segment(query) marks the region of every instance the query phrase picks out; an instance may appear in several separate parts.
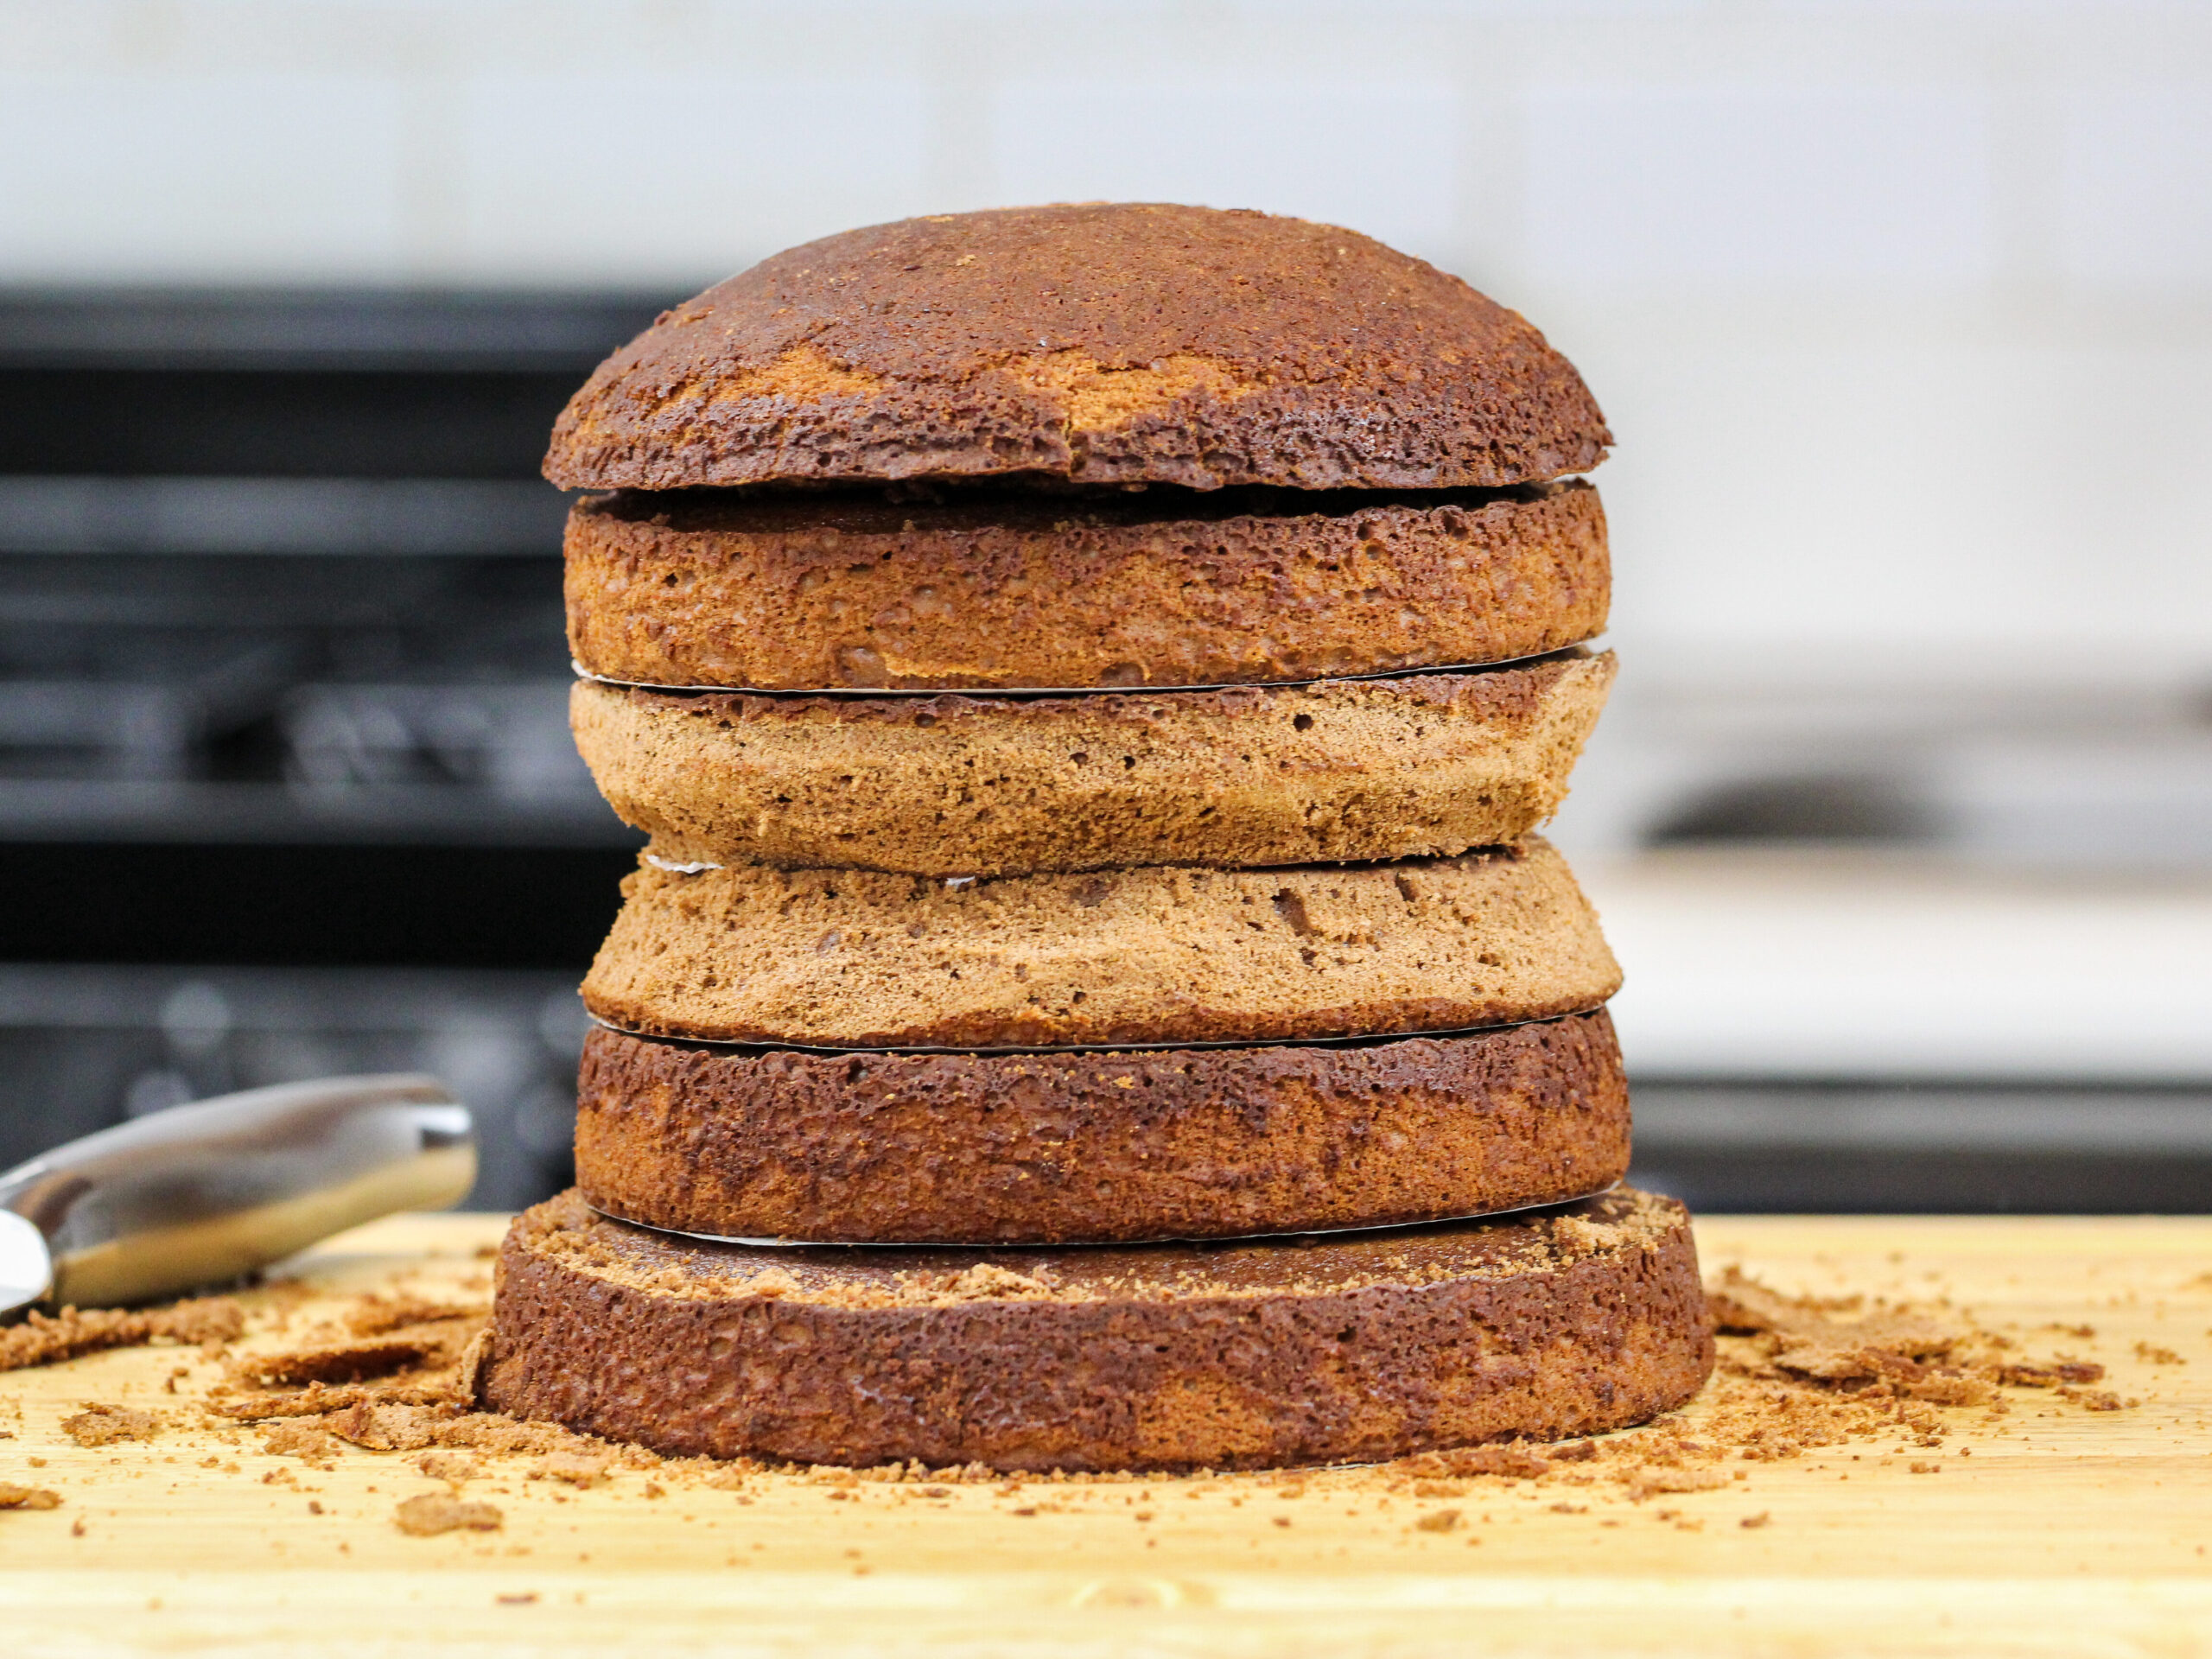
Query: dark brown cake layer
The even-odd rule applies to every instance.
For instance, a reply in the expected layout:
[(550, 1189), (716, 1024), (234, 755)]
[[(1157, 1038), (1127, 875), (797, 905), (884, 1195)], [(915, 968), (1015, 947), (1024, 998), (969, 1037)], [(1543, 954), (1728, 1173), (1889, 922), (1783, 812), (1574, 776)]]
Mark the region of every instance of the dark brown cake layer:
[(1376, 496), (1352, 493), (1147, 491), (1141, 494), (1072, 499), (1001, 492), (895, 502), (853, 492), (782, 495), (619, 493), (578, 502), (564, 539), (571, 652), (588, 671), (624, 683), (789, 690), (821, 688), (993, 689), (1167, 686), (1289, 681), (1524, 658), (1586, 640), (1605, 629), (1611, 594), (1605, 521), (1596, 490), (1579, 481), (1504, 492)]
[(857, 1466), (903, 1459), (1026, 1470), (1234, 1468), (1367, 1459), (1517, 1436), (1548, 1439), (1617, 1429), (1685, 1402), (1709, 1374), (1713, 1351), (1688, 1214), (1675, 1202), (1625, 1190), (1551, 1212), (1321, 1241), (1012, 1251), (764, 1248), (687, 1242), (599, 1217), (572, 1192), (523, 1214), (503, 1245), (483, 1398), (492, 1408), (679, 1455), (760, 1455)]
[(675, 487), (809, 480), (1026, 474), (1100, 483), (1166, 482), (1202, 488), (1264, 483), (1310, 488), (1494, 486), (1585, 471), (1602, 459), (1611, 435), (1580, 375), (1524, 319), (1435, 268), (1346, 229), (1300, 219), (1166, 204), (1085, 203), (931, 216), (850, 231), (782, 252), (671, 310), (601, 365), (560, 416), (544, 469), (563, 487)]
[(1555, 1203), (1603, 1190), (1626, 1173), (1630, 1148), (1630, 1099), (1610, 1019), (1602, 1012), (1461, 1036), (1354, 1045), (1093, 1053), (837, 1055), (702, 1048), (596, 1030), (586, 1039), (575, 1150), (578, 1188), (600, 1210), (653, 1225), (723, 1236), (904, 1243), (1028, 1243), (1213, 1237), (1391, 1225)]

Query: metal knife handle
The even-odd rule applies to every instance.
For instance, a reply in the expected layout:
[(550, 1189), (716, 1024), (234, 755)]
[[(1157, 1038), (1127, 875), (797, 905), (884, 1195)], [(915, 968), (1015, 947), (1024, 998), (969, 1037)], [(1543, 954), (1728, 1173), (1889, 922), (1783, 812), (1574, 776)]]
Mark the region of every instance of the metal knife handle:
[(93, 1306), (140, 1301), (235, 1278), (346, 1228), (403, 1209), (441, 1207), (459, 1201), (474, 1183), (476, 1156), (471, 1115), (435, 1078), (416, 1073), (331, 1078), (250, 1090), (167, 1110), (79, 1139), (0, 1175), (0, 1209), (24, 1217), (43, 1235), (53, 1259), (48, 1302)]

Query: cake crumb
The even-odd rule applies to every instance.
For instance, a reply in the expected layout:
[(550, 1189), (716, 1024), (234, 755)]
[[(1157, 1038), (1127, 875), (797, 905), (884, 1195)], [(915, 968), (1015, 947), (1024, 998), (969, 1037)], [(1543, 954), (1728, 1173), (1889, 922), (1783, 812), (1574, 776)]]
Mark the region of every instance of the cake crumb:
[(62, 1420), (60, 1427), (70, 1439), (81, 1446), (96, 1447), (124, 1441), (150, 1440), (161, 1431), (162, 1421), (156, 1413), (142, 1408), (86, 1402), (80, 1412)]
[(414, 1459), (416, 1466), (427, 1477), (445, 1481), (457, 1487), (482, 1474), (481, 1465), (474, 1459), (463, 1453), (442, 1450), (432, 1450), (422, 1453)]
[[(1790, 1299), (1768, 1288), (1731, 1264), (1707, 1293), (1712, 1316), (1718, 1330), (1764, 1336), (1769, 1357), (1777, 1368), (1825, 1381), (1840, 1382), (1894, 1376), (1915, 1381), (1924, 1373), (1924, 1362), (1948, 1354), (1961, 1343), (1962, 1333), (1910, 1312), (1879, 1307), (1867, 1312), (1852, 1306), (1857, 1300)], [(1834, 1316), (1848, 1311), (1859, 1316), (1847, 1320)]]
[(0, 1481), (0, 1510), (51, 1510), (60, 1507), (62, 1500), (58, 1493), (49, 1489), (35, 1488)]
[(1390, 1466), (1403, 1473), (1417, 1476), (1456, 1478), (1490, 1477), (1536, 1479), (1552, 1471), (1552, 1460), (1518, 1442), (1507, 1442), (1419, 1453), (1400, 1459)]
[(1707, 1468), (1660, 1468), (1636, 1470), (1626, 1481), (1630, 1497), (1639, 1502), (1655, 1495), (1671, 1495), (1720, 1489), (1731, 1484), (1728, 1475), (1720, 1470)]
[(500, 1510), (489, 1503), (463, 1500), (447, 1494), (422, 1494), (402, 1502), (394, 1511), (394, 1523), (402, 1533), (413, 1536), (431, 1536), (458, 1529), (486, 1531), (500, 1529), (504, 1522)]
[(343, 1451), (340, 1442), (315, 1423), (302, 1420), (285, 1420), (274, 1424), (263, 1431), (263, 1451), (272, 1455), (290, 1455), (305, 1460), (324, 1462)]
[(322, 1346), (289, 1352), (251, 1356), (233, 1363), (232, 1374), (237, 1379), (264, 1387), (357, 1382), (418, 1367), (437, 1351), (437, 1344), (417, 1341), (385, 1340)]
[(531, 1478), (556, 1481), (580, 1488), (593, 1487), (607, 1480), (612, 1454), (563, 1450), (542, 1458), (531, 1471)]
[(188, 1299), (161, 1308), (140, 1311), (64, 1308), (52, 1316), (33, 1310), (20, 1325), (0, 1329), (0, 1371), (54, 1363), (102, 1351), (158, 1343), (208, 1345), (232, 1341), (245, 1332), (245, 1309), (231, 1298)]
[(343, 1322), (355, 1338), (373, 1338), (412, 1325), (487, 1317), (490, 1309), (483, 1306), (437, 1303), (408, 1297), (389, 1298), (372, 1291), (360, 1297), (354, 1311)]

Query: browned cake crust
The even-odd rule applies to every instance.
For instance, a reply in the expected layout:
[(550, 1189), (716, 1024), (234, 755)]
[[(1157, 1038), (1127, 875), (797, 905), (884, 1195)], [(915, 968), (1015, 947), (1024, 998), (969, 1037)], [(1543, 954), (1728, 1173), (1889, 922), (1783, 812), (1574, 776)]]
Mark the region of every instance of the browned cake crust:
[(1295, 219), (1161, 204), (1080, 204), (935, 216), (851, 231), (781, 253), (675, 308), (601, 365), (559, 417), (544, 472), (563, 487), (676, 487), (792, 480), (1029, 474), (1099, 482), (1163, 481), (1204, 488), (1255, 482), (1309, 487), (1497, 486), (1585, 470), (1600, 461), (1611, 435), (1581, 378), (1526, 321), (1432, 267), (1352, 232)]
[(1440, 1031), (1543, 1018), (1597, 1007), (1618, 988), (1620, 973), (1564, 860), (1539, 837), (1519, 847), (1445, 860), (1237, 872), (1165, 866), (1097, 874), (947, 880), (867, 872), (729, 868), (686, 874), (645, 865), (625, 880), (626, 903), (582, 988), (588, 1008), (607, 1023), (650, 1035), (817, 1046), (979, 1047), (1252, 1041)]
[(1510, 1437), (1558, 1438), (1620, 1428), (1685, 1402), (1710, 1373), (1713, 1351), (1688, 1214), (1674, 1201), (1624, 1190), (1559, 1211), (1318, 1241), (1015, 1251), (783, 1249), (695, 1243), (595, 1217), (573, 1192), (524, 1213), (503, 1245), (483, 1398), (495, 1408), (677, 1455), (760, 1455), (859, 1466), (898, 1460), (1027, 1470), (1235, 1468), (1372, 1459)]
[(789, 1051), (704, 1049), (594, 1030), (582, 1055), (575, 1145), (576, 1183), (594, 1207), (641, 1223), (712, 1236), (888, 1243), (1036, 1243), (1209, 1237), (1392, 1225), (1561, 1202), (1603, 1190), (1624, 1176), (1630, 1157), (1630, 1099), (1610, 1019), (1602, 1012), (1466, 1035), (1343, 1046), (1061, 1053), (825, 1055)]
[(736, 694), (667, 696), (579, 681), (571, 701), (577, 745), (616, 812), (656, 836), (655, 852), (670, 861), (993, 875), (1159, 864), (1245, 867), (1452, 855), (1515, 841), (1554, 812), (1614, 676), (1610, 652), (1475, 672), (1278, 687), (1007, 700), (956, 695), (900, 698), (770, 697)]
[(1605, 524), (1597, 491), (1579, 481), (1502, 493), (1419, 498), (1162, 492), (1104, 499), (993, 494), (899, 503), (842, 493), (791, 497), (621, 493), (580, 500), (566, 533), (570, 649), (586, 671), (628, 683), (756, 688), (1039, 689), (1282, 681), (1526, 658), (1588, 639), (1605, 627), (1611, 589)]

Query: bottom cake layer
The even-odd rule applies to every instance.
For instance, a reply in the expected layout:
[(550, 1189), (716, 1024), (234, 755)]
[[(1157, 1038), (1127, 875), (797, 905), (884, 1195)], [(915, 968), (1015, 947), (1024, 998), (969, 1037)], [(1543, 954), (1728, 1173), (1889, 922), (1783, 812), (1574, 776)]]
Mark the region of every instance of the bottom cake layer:
[(594, 1030), (583, 1052), (575, 1144), (577, 1186), (601, 1211), (646, 1224), (721, 1236), (906, 1243), (1037, 1244), (1224, 1236), (1402, 1224), (1564, 1202), (1604, 1190), (1626, 1173), (1630, 1153), (1629, 1091), (1611, 1020), (1603, 1011), (1471, 1033), (1347, 1045), (1096, 1052), (869, 1054), (718, 1049)]
[(481, 1394), (492, 1408), (678, 1455), (757, 1456), (859, 1465), (906, 1459), (1014, 1470), (1221, 1469), (1362, 1460), (1511, 1437), (1552, 1439), (1624, 1427), (1686, 1402), (1709, 1374), (1713, 1353), (1688, 1213), (1674, 1201), (1626, 1189), (1549, 1211), (1325, 1240), (1033, 1250), (746, 1247), (690, 1242), (601, 1217), (571, 1192), (523, 1214), (505, 1242)]

